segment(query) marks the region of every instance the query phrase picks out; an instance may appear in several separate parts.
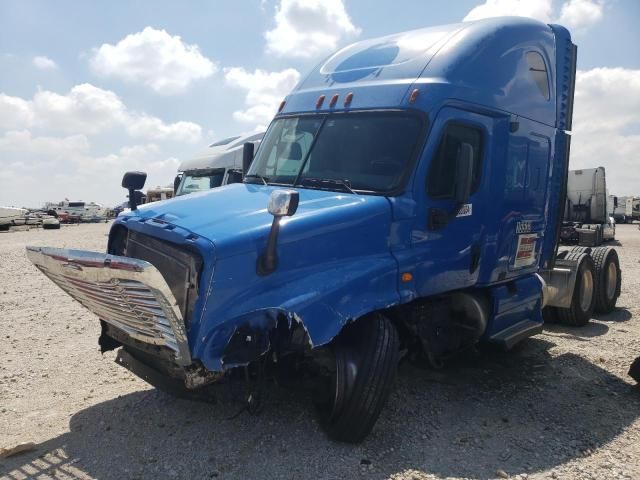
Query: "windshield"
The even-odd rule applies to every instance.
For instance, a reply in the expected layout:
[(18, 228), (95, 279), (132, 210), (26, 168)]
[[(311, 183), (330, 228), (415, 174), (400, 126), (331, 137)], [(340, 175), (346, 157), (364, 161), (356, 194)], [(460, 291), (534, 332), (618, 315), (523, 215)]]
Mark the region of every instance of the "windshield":
[(416, 154), (424, 124), (420, 117), (410, 112), (358, 112), (345, 114), (308, 115), (276, 119), (271, 125), (249, 170), (246, 181), (254, 183), (268, 183), (307, 186), (311, 188), (321, 188), (380, 193), (391, 192), (399, 188)]
[(205, 190), (221, 186), (224, 178), (225, 169), (217, 169), (215, 170), (211, 170), (199, 172), (184, 172), (182, 180), (175, 195), (182, 195)]

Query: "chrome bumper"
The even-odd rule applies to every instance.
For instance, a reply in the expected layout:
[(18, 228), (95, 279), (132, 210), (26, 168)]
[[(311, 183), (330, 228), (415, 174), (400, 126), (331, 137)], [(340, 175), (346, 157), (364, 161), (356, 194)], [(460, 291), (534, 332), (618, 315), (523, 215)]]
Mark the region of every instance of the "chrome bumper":
[(160, 272), (149, 262), (137, 259), (85, 251), (42, 247), (27, 247), (27, 256), (32, 263), (69, 295), (106, 322), (121, 330), (134, 339), (149, 344), (167, 347), (175, 352), (175, 360), (178, 365), (185, 366), (191, 364), (191, 360), (183, 318), (174, 296)]

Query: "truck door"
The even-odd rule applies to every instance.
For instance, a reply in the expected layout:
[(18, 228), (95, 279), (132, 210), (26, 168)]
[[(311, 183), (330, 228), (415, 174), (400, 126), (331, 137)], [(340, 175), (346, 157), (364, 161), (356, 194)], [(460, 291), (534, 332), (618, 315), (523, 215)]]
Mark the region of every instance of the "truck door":
[[(415, 287), (419, 297), (466, 287), (472, 285), (477, 281), (486, 228), (485, 216), (490, 213), (492, 199), (488, 187), (491, 183), (489, 160), (492, 156), (494, 132), (497, 128), (508, 129), (508, 119), (494, 118), (455, 108), (448, 107), (441, 109), (434, 121), (414, 182), (414, 198), (416, 202), (416, 219), (412, 233), (412, 247), (415, 260)], [(473, 150), (473, 171), (471, 195), (468, 202), (461, 206), (457, 206), (454, 197), (456, 174), (456, 159), (463, 144), (469, 144)]]

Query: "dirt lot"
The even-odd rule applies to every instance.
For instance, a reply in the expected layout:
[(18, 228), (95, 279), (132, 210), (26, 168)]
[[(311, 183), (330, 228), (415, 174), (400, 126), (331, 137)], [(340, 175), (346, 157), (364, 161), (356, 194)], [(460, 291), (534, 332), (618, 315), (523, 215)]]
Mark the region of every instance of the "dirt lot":
[(266, 410), (257, 417), (245, 413), (231, 419), (242, 406), (229, 400), (211, 404), (176, 399), (154, 389), (115, 364), (113, 351), (102, 357), (97, 348), (98, 320), (68, 297), (27, 262), (23, 247), (30, 244), (105, 250), (108, 225), (68, 226), (59, 231), (34, 230), (0, 233), (0, 448), (35, 441), (36, 450), (0, 460), (0, 479), (239, 478), (382, 478), (405, 479), (510, 477), (515, 478), (599, 479), (618, 478), (640, 479), (640, 390), (626, 374), (630, 363), (640, 352), (640, 232), (635, 224), (618, 227), (624, 286), (616, 313), (594, 319), (588, 327), (577, 330), (553, 325), (509, 353), (484, 351), (468, 353), (438, 372), (402, 364), (396, 389), (375, 430), (361, 446), (331, 443), (319, 428), (305, 395), (271, 387)]

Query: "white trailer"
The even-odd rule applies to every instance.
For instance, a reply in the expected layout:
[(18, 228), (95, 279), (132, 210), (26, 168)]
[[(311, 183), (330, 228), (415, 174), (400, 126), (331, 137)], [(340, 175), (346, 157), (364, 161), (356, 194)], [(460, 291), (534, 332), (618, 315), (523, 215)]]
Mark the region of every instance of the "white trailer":
[(573, 170), (568, 171), (567, 192), (564, 220), (561, 230), (560, 238), (563, 243), (575, 243), (586, 246), (598, 246), (604, 241), (615, 239), (615, 222), (613, 215), (616, 203), (615, 197), (610, 197), (607, 192), (605, 167)]
[(190, 159), (183, 162), (180, 166), (174, 184), (176, 196), (188, 194), (242, 181), (242, 169), (243, 147), (245, 143), (251, 142), (257, 147), (264, 136), (264, 132), (243, 136), (238, 136), (225, 139), (212, 144), (204, 151)]
[(635, 220), (640, 220), (640, 197), (627, 197), (625, 204), (625, 212), (626, 222), (629, 223)]

